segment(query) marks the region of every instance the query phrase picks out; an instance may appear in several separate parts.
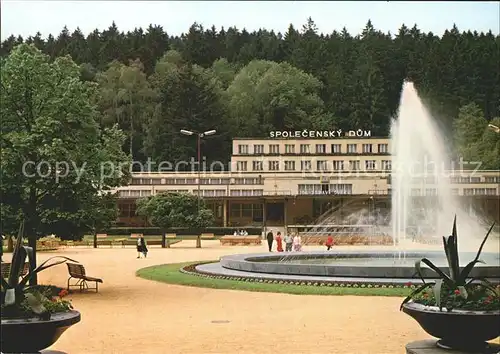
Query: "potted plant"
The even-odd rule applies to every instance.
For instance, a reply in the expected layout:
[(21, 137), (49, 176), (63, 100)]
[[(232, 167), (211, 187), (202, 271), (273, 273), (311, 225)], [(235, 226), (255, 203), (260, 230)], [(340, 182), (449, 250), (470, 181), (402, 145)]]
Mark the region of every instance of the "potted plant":
[[(485, 243), (493, 228), (493, 224), (483, 240), (475, 258), (462, 269), (459, 265), (459, 259), (457, 239), (456, 218), (455, 218), (451, 235), (443, 238), (444, 248), (449, 268), (448, 275), (426, 258), (417, 261), (415, 265), (416, 271), (422, 280), (423, 284), (415, 289), (402, 303), (400, 309), (415, 319), (426, 332), (432, 336), (438, 338), (437, 345), (442, 348), (464, 350), (481, 350), (488, 346), (487, 341), (500, 337), (500, 289), (484, 278), (470, 278), (469, 274), (477, 263), (484, 263), (479, 258)], [(422, 263), (428, 267), (437, 274), (438, 279), (433, 282), (426, 282), (423, 276), (421, 267)]]
[[(23, 352), (30, 353), (37, 352), (54, 344), (64, 331), (72, 325), (80, 321), (80, 313), (74, 310), (69, 302), (63, 299), (67, 291), (48, 286), (34, 286), (28, 285), (29, 280), (36, 274), (44, 270), (67, 261), (75, 261), (67, 257), (51, 257), (36, 268), (32, 261), (33, 257), (33, 248), (22, 245), (23, 224), (21, 224), (16, 244), (14, 249), (8, 277), (1, 280), (1, 308), (2, 312), (1, 323), (1, 352)], [(28, 257), (30, 271), (24, 277), (20, 277), (21, 271), (25, 263)], [(61, 258), (51, 263), (55, 258)]]

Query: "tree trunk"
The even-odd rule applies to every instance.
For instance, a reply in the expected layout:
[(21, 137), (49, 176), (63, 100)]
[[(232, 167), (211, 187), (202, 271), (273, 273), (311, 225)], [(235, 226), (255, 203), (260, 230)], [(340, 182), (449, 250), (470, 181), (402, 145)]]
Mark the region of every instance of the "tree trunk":
[(164, 248), (166, 247), (166, 236), (165, 231), (162, 227), (161, 232), (161, 237), (162, 235), (161, 243), (161, 247)]
[(12, 235), (9, 235), (7, 241), (7, 252), (8, 252), (12, 253), (13, 251), (13, 239)]
[[(27, 213), (25, 213), (25, 217), (27, 218), (25, 230), (25, 235), (27, 235), (28, 241), (28, 246), (33, 249), (33, 264), (30, 265), (30, 269), (36, 268), (37, 261), (36, 260), (36, 253), (37, 239), (36, 228), (37, 224), (36, 203), (36, 188), (32, 187), (30, 189), (29, 200), (28, 204)], [(30, 285), (37, 285), (37, 274), (35, 273), (30, 279)]]

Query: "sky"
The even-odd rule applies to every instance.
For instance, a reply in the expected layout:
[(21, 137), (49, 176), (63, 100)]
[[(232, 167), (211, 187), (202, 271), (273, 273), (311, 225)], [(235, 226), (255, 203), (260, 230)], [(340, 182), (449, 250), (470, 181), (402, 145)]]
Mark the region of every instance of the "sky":
[(136, 27), (148, 27), (150, 23), (160, 25), (171, 35), (179, 35), (187, 30), (195, 21), (206, 27), (215, 25), (217, 29), (233, 26), (251, 31), (261, 28), (272, 29), (284, 33), (290, 23), (299, 29), (310, 16), (319, 28), (320, 32), (327, 33), (346, 27), (351, 34), (359, 34), (370, 18), (375, 28), (387, 32), (396, 33), (403, 23), (410, 27), (417, 24), (420, 29), (426, 32), (431, 31), (439, 35), (456, 24), (459, 30), (491, 31), (498, 35), (500, 31), (500, 2), (417, 2), (385, 1), (375, 2), (277, 1), (54, 1), (33, 0), (29, 1), (1, 0), (1, 40), (5, 39), (12, 34), (26, 37), (39, 31), (44, 38), (51, 33), (56, 36), (65, 25), (72, 31), (79, 27), (85, 35), (97, 28), (100, 30), (107, 29), (114, 20), (120, 30), (125, 31), (132, 30)]

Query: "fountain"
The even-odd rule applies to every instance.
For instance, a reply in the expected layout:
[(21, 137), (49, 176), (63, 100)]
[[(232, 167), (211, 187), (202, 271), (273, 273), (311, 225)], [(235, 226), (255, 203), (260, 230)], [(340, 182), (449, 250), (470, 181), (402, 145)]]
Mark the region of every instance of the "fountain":
[(453, 169), (454, 165), (446, 148), (445, 139), (419, 98), (412, 82), (405, 82), (403, 86), (398, 119), (393, 121), (391, 129), (392, 181), (392, 233), (395, 244), (400, 244), (407, 240), (409, 234), (417, 234), (426, 238), (434, 238), (446, 235), (450, 232), (449, 228), (453, 221), (454, 216), (457, 215), (458, 227), (462, 236), (459, 244), (463, 250), (477, 249), (486, 229), (476, 217), (472, 217), (463, 208), (457, 195), (453, 195), (450, 181), (450, 177), (462, 177), (462, 171)]
[[(453, 194), (450, 176), (461, 177), (461, 171), (454, 170), (443, 136), (421, 101), (412, 82), (404, 82), (402, 91), (398, 119), (393, 121), (391, 129), (392, 169), (391, 174), (392, 194), (391, 219), (389, 224), (382, 212), (375, 216), (373, 210), (361, 210), (342, 219), (346, 231), (351, 229), (353, 233), (369, 233), (375, 241), (392, 233), (392, 249), (376, 250), (343, 251), (282, 253), (278, 254), (257, 254), (224, 256), (218, 263), (198, 265), (195, 271), (207, 275), (221, 275), (238, 278), (323, 283), (354, 283), (401, 284), (417, 279), (414, 268), (415, 261), (424, 257), (431, 259), (437, 266), (446, 271), (446, 260), (441, 250), (441, 236), (450, 234), (453, 217), (457, 215), (459, 245), (462, 261), (467, 262), (473, 259), (486, 230), (478, 218), (463, 210), (458, 196)], [(500, 283), (499, 252), (483, 252), (482, 259), (487, 263), (478, 265), (470, 276), (483, 276)], [(331, 209), (318, 219), (315, 227), (304, 234), (305, 239), (331, 231), (330, 225), (335, 224), (335, 210)], [(412, 242), (417, 237), (439, 245), (439, 251)], [(424, 271), (423, 277), (432, 278), (431, 272)]]

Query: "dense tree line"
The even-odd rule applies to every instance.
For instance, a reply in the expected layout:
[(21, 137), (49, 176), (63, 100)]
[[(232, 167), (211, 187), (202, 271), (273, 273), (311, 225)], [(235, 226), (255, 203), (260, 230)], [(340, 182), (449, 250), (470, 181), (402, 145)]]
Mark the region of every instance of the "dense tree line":
[[(117, 123), (127, 136), (123, 149), (135, 160), (176, 161), (190, 159), (196, 152), (196, 141), (178, 133), (180, 128), (201, 131), (217, 128), (218, 136), (204, 141), (204, 154), (208, 160), (228, 160), (230, 152), (229, 140), (233, 137), (267, 136), (269, 130), (314, 128), (371, 129), (374, 135), (385, 136), (389, 133), (390, 118), (396, 116), (403, 79), (408, 78), (414, 82), (429, 108), (445, 129), (464, 129), (464, 124), (457, 121), (460, 112), (462, 116), (474, 115), (482, 124), (500, 116), (500, 36), (491, 33), (461, 32), (455, 26), (440, 36), (403, 25), (395, 34), (379, 32), (369, 20), (361, 34), (353, 35), (344, 30), (327, 34), (320, 33), (310, 17), (300, 30), (290, 25), (286, 33), (277, 33), (263, 29), (252, 32), (231, 27), (227, 29), (205, 28), (195, 23), (181, 36), (168, 35), (161, 26), (149, 26), (146, 30), (139, 28), (126, 33), (120, 31), (114, 23), (104, 31), (95, 30), (86, 37), (78, 28), (71, 34), (66, 27), (56, 36), (51, 35), (45, 39), (38, 33), (26, 39), (12, 36), (1, 44), (1, 56), (6, 57), (16, 45), (24, 42), (34, 45), (54, 60), (58, 57), (68, 55), (80, 66), (82, 80), (99, 83), (94, 99), (101, 113), (101, 127), (111, 127)], [(457, 137), (458, 151), (473, 155), (486, 150), (491, 154), (491, 145), (472, 148), (468, 145), (478, 143)], [(498, 168), (498, 135), (483, 138), (495, 147), (488, 168)]]

